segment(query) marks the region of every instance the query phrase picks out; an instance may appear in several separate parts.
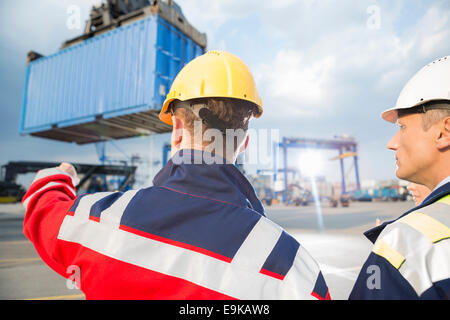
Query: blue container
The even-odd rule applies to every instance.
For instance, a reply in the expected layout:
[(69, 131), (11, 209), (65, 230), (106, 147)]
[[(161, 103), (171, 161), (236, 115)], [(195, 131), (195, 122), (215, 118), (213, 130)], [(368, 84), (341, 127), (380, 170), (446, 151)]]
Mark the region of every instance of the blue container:
[(205, 49), (158, 15), (151, 15), (142, 19), (117, 28), (84, 41), (53, 54), (30, 62), (27, 67), (25, 81), (20, 128), (20, 133), (82, 144), (86, 143), (131, 137), (151, 132), (167, 132), (172, 128), (158, 120), (158, 113), (174, 78), (184, 65), (194, 58), (204, 53)]

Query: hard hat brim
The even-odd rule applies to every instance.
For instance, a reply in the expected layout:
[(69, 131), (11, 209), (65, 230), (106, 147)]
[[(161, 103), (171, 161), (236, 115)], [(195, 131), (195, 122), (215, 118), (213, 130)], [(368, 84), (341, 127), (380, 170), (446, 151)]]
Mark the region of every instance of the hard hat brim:
[[(165, 123), (170, 125), (172, 126), (173, 124), (171, 116), (171, 114), (167, 112), (169, 106), (171, 102), (179, 99), (171, 98), (165, 101), (161, 110), (159, 114), (159, 119)], [(261, 117), (263, 110), (261, 106), (261, 105), (255, 103), (255, 102), (249, 100), (239, 99), (242, 100), (247, 101), (254, 104), (258, 109), (259, 113), (253, 115), (256, 119), (257, 118)], [(202, 97), (205, 98), (225, 98), (223, 97), (219, 97), (214, 96), (210, 97)]]
[(169, 106), (172, 101), (176, 99), (173, 98), (172, 99), (168, 99), (165, 101), (159, 114), (159, 119), (163, 122), (169, 125), (173, 126), (172, 117), (171, 119), (171, 114), (167, 112)]
[(420, 106), (429, 102), (439, 100), (441, 99), (429, 99), (427, 100), (421, 101), (418, 103), (414, 105), (410, 106), (404, 106), (402, 107), (396, 106), (392, 108), (386, 110), (382, 112), (381, 117), (385, 120), (392, 123), (396, 123), (398, 119), (398, 110), (404, 109), (408, 109)]
[(381, 116), (384, 120), (395, 124), (398, 118), (398, 109), (400, 108), (395, 107), (394, 108), (388, 109), (382, 112)]

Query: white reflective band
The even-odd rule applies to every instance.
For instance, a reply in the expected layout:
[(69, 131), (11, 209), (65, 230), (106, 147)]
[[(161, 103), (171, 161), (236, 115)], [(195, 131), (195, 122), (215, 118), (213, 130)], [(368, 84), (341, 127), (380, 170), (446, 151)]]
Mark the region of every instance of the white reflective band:
[(382, 239), (378, 239), (375, 244), (372, 250), (374, 253), (384, 258), (397, 269), (399, 269), (405, 260), (405, 259), (400, 253), (395, 250), (387, 243)]
[(32, 198), (38, 194), (45, 190), (52, 189), (58, 186), (59, 187), (63, 187), (70, 191), (76, 198), (76, 193), (68, 184), (59, 182), (50, 182), (48, 183), (36, 191), (32, 194), (27, 197), (23, 202), (23, 206), (28, 210), (28, 205)]
[(129, 203), (133, 198), (139, 190), (131, 190), (122, 194), (111, 206), (106, 209), (101, 213), (100, 220), (102, 224), (106, 224), (110, 225), (114, 229), (118, 229), (120, 226), (120, 222), (123, 215), (124, 211)]
[(306, 293), (310, 295), (313, 292), (320, 270), (319, 266), (306, 249), (300, 244), (299, 248), (295, 257), (294, 262), (291, 268), (286, 275), (279, 288), (280, 290), (293, 291), (293, 290), (302, 292)]
[(72, 183), (75, 187), (76, 183), (76, 179), (74, 179), (70, 174), (55, 167), (54, 168), (50, 168), (39, 170), (36, 175), (33, 181), (33, 183), (40, 179), (54, 175), (62, 175), (60, 174), (67, 176), (71, 179)]
[(241, 246), (233, 258), (232, 263), (241, 265), (255, 272), (259, 272), (278, 240), (282, 232), (281, 228), (276, 225), (268, 219), (261, 217), (242, 244)]
[(435, 283), (442, 280), (450, 279), (450, 241), (441, 241), (433, 245), (432, 251), (427, 254), (427, 265), (429, 269), (428, 272), (432, 282)]
[(410, 226), (424, 235), (432, 242), (435, 243), (445, 239), (450, 238), (450, 228), (443, 224), (437, 220), (427, 215), (417, 211), (415, 211), (398, 220), (400, 222), (406, 224)]
[(230, 263), (190, 250), (133, 234), (123, 230), (117, 229), (105, 224), (92, 221), (85, 215), (77, 214), (73, 216), (66, 215), (58, 235), (58, 239), (78, 243), (85, 247), (112, 258), (171, 276), (181, 278), (196, 284), (227, 295), (241, 299), (314, 299), (310, 294), (314, 286), (319, 269), (307, 252), (299, 250), (293, 266), (283, 281), (261, 274), (258, 270), (250, 270), (247, 265), (241, 265), (237, 263)]
[(435, 282), (450, 278), (450, 240), (446, 240), (450, 234), (447, 226), (440, 221), (436, 220), (433, 216), (444, 216), (448, 215), (448, 205), (436, 202), (429, 206), (419, 209), (421, 212), (414, 211), (393, 223), (387, 226), (381, 234), (377, 241), (384, 241), (389, 245), (391, 249), (398, 253), (397, 259), (391, 259), (394, 265), (398, 265), (401, 259), (398, 257), (403, 256), (405, 259), (398, 269), (400, 273), (404, 278), (412, 287), (419, 296), (432, 287)]
[(93, 204), (94, 204), (101, 199), (111, 194), (113, 194), (113, 192), (97, 192), (99, 193), (90, 194), (83, 196), (79, 202), (77, 207), (76, 208), (74, 215), (75, 216), (79, 217), (81, 219), (88, 219), (90, 214), (90, 210)]

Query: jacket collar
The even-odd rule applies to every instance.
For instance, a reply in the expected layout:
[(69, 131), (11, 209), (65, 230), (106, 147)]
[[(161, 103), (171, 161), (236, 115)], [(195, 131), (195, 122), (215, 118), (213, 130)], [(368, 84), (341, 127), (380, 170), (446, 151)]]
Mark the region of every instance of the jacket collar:
[(429, 205), (437, 201), (446, 195), (450, 194), (450, 182), (448, 182), (434, 190), (424, 199), (422, 203), (406, 212), (396, 219), (391, 221), (385, 222), (381, 225), (364, 232), (364, 235), (374, 244), (379, 235), (384, 229), (387, 225), (392, 223), (412, 212)]
[(202, 198), (205, 198), (227, 203), (240, 207), (249, 208), (265, 216), (263, 205), (257, 197), (254, 189), (250, 183), (246, 178), (236, 167), (236, 166), (220, 156), (202, 150), (190, 149), (182, 149), (175, 154), (155, 177), (153, 181), (154, 186), (163, 187)]

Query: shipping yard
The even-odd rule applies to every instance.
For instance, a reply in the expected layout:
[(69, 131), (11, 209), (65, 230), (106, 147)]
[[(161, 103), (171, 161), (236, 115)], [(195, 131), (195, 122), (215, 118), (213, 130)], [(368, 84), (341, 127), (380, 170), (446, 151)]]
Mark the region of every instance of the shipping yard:
[[(352, 32), (362, 39), (360, 50), (350, 46), (344, 50), (328, 38), (314, 46), (316, 29), (310, 29), (289, 15), (291, 11), (326, 10), (302, 3), (260, 4), (257, 10), (235, 2), (206, 6), (204, 13), (187, 1), (159, 0), (98, 0), (83, 6), (63, 4), (64, 10), (57, 11), (61, 18), (67, 18), (65, 32), (47, 31), (59, 48), (54, 50), (33, 40), (21, 45), (15, 83), (22, 88), (15, 91), (14, 110), (2, 126), (6, 137), (2, 142), (0, 186), (0, 300), (85, 300), (86, 296), (68, 269), (67, 279), (53, 271), (43, 260), (32, 243), (24, 234), (24, 218), (32, 200), (49, 186), (36, 184), (35, 175), (60, 166), (63, 162), (71, 163), (77, 175), (61, 169), (74, 185), (64, 189), (75, 201), (63, 223), (70, 222), (84, 196), (107, 194), (115, 199), (92, 203), (89, 214), (90, 224), (103, 222), (105, 212), (113, 216), (104, 221), (124, 230), (132, 230), (117, 213), (111, 214), (117, 195), (149, 192), (167, 172), (174, 173), (174, 155), (180, 154), (177, 147), (174, 120), (179, 102), (222, 97), (252, 103), (253, 110), (244, 151), (236, 156), (233, 169), (250, 183), (252, 191), (244, 190), (246, 207), (256, 212), (264, 211), (267, 218), (285, 230), (316, 260), (327, 285), (331, 299), (347, 300), (363, 265), (373, 249), (373, 243), (364, 235), (365, 231), (397, 218), (416, 205), (407, 180), (398, 178), (399, 162), (392, 148), (386, 145), (398, 128), (383, 121), (380, 116), (382, 110), (393, 106), (403, 84), (423, 64), (450, 50), (447, 30), (450, 23), (447, 16), (436, 30), (440, 44), (413, 50), (423, 55), (396, 71), (408, 57), (412, 43), (399, 26), (408, 15), (400, 10), (379, 11), (384, 14), (396, 12), (398, 21), (382, 27), (377, 26), (379, 5), (360, 4), (354, 16), (360, 14), (368, 20)], [(233, 71), (232, 59), (216, 68), (206, 66), (200, 72), (205, 76), (191, 98), (189, 91), (196, 75), (180, 85), (178, 76), (201, 57), (228, 57), (226, 51), (236, 54), (249, 65), (251, 85), (259, 89), (245, 91), (242, 84), (232, 86), (234, 79), (246, 76), (245, 66)], [(196, 241), (183, 243), (185, 229), (180, 229), (181, 238), (164, 238), (164, 233), (149, 235), (140, 230), (133, 234), (209, 256), (216, 239), (209, 239), (205, 249)], [(212, 197), (207, 189), (202, 194), (174, 189), (167, 189), (194, 198), (231, 204), (227, 198)], [(431, 6), (422, 23), (437, 20), (440, 11), (450, 13), (448, 6), (441, 10)], [(223, 81), (213, 81), (205, 75), (218, 69), (229, 77)], [(276, 16), (279, 10), (279, 21), (290, 20), (290, 34), (279, 28)], [(217, 86), (228, 86), (218, 95), (213, 94), (208, 81)], [(392, 51), (392, 62), (379, 62), (376, 58)], [(264, 269), (266, 262), (259, 272), (283, 280), (284, 276)], [(55, 234), (59, 241), (70, 242), (63, 228)], [(362, 69), (382, 69), (364, 79)], [(219, 261), (233, 258), (224, 253), (213, 252)], [(318, 63), (313, 62), (317, 53), (308, 51), (308, 43), (320, 53)], [(115, 250), (107, 243), (107, 258), (114, 258)], [(281, 49), (263, 45), (277, 39)], [(206, 126), (208, 118), (201, 116), (202, 108), (195, 114)], [(330, 13), (330, 33), (334, 25), (334, 13)], [(407, 27), (414, 31), (425, 29), (415, 24)], [(272, 21), (273, 27), (260, 25), (261, 21)], [(127, 204), (120, 203), (123, 216), (128, 209)], [(305, 13), (304, 20), (310, 25), (315, 25)], [(257, 33), (251, 37), (245, 32), (247, 28)], [(323, 53), (330, 45), (335, 52)], [(10, 95), (6, 85), (2, 97)], [(357, 79), (343, 84), (351, 75)], [(248, 185), (237, 178), (242, 189)], [(336, 39), (347, 38), (341, 34), (334, 34)], [(191, 199), (173, 205), (181, 207)], [(195, 186), (201, 178), (193, 176)], [(146, 204), (145, 210), (150, 210), (153, 204)], [(40, 228), (34, 228), (40, 240)], [(301, 46), (292, 41), (296, 36)], [(267, 31), (259, 35), (257, 28)]]

